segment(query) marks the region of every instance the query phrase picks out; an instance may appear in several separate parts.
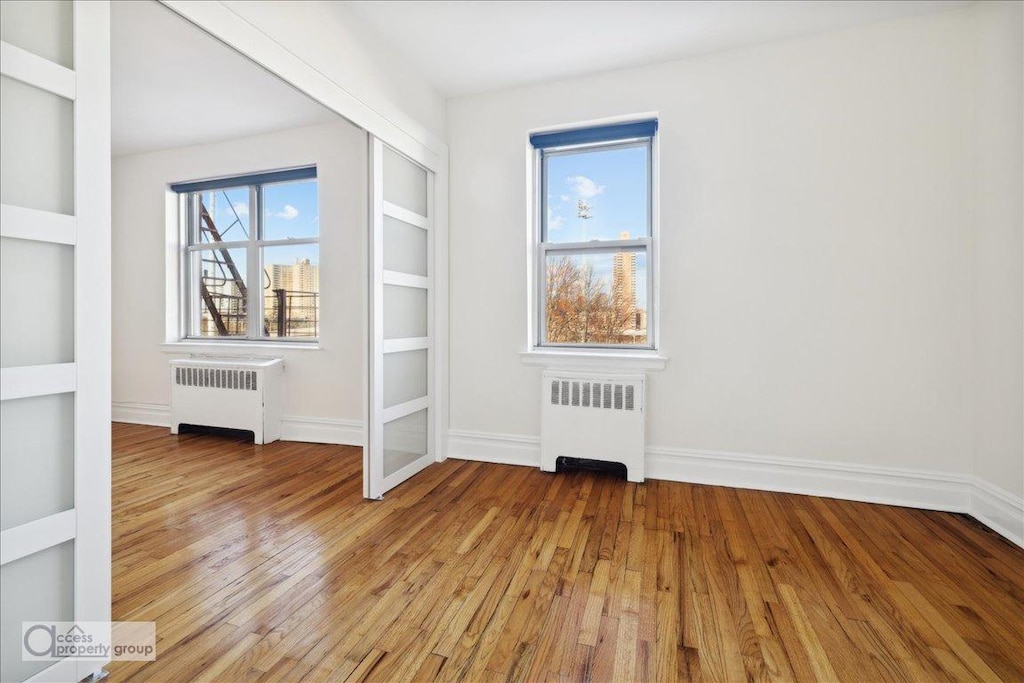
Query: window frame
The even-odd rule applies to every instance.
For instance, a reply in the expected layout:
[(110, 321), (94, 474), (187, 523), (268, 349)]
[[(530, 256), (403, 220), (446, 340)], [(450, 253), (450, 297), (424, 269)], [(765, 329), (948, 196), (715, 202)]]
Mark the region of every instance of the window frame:
[[(533, 170), (534, 228), (531, 232), (531, 250), (533, 259), (531, 295), (533, 305), (532, 324), (535, 328), (530, 335), (530, 347), (533, 352), (607, 352), (612, 354), (633, 353), (655, 353), (659, 350), (658, 327), (658, 207), (658, 132), (649, 136), (620, 138), (613, 140), (556, 146), (531, 148)], [(646, 304), (647, 344), (572, 343), (547, 341), (547, 259), (549, 254), (575, 255), (613, 254), (624, 252), (644, 253), (647, 260), (647, 299)], [(623, 149), (642, 146), (647, 148), (647, 179), (646, 236), (627, 240), (594, 240), (586, 242), (546, 242), (548, 216), (547, 159), (552, 156), (563, 156), (590, 151)], [(596, 124), (589, 124), (557, 129), (561, 131), (586, 130)]]
[[(264, 326), (263, 247), (316, 245), (319, 258), (319, 225), (316, 237), (273, 239), (262, 239), (264, 224), (264, 187), (311, 181), (317, 182), (317, 202), (319, 206), (319, 181), (315, 165), (290, 169), (233, 176), (198, 182), (173, 184), (171, 190), (177, 193), (181, 218), (179, 308), (181, 327), (179, 342), (225, 344), (235, 343), (315, 345), (320, 342), (320, 336), (306, 337), (278, 337), (261, 334)], [(202, 308), (198, 284), (201, 269), (193, 268), (195, 254), (222, 249), (246, 249), (247, 292), (246, 303), (246, 335), (206, 336), (199, 334)], [(249, 214), (248, 239), (209, 243), (199, 242), (199, 195), (204, 192), (225, 190), (249, 188)], [(259, 277), (258, 287), (253, 287), (250, 273)], [(318, 315), (317, 325), (319, 333), (320, 320)]]

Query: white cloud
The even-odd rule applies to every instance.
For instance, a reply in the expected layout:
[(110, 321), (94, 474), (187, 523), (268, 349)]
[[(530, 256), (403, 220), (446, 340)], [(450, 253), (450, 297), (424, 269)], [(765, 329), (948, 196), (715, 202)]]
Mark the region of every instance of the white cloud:
[(568, 195), (564, 195), (564, 194), (560, 196), (560, 200), (565, 203), (570, 202), (572, 198)]
[(248, 203), (242, 202), (236, 202), (232, 204), (235, 212), (240, 216), (246, 216), (249, 214), (249, 210)]
[(295, 218), (299, 215), (299, 211), (292, 205), (286, 204), (282, 210), (282, 211), (272, 214), (276, 217), (281, 218), (285, 220), (291, 220)]
[(569, 176), (567, 180), (576, 195), (580, 198), (586, 199), (591, 198), (603, 192), (606, 186), (598, 185), (591, 179), (585, 176)]
[(547, 230), (559, 230), (564, 226), (565, 220), (563, 216), (557, 214), (549, 207), (547, 214)]

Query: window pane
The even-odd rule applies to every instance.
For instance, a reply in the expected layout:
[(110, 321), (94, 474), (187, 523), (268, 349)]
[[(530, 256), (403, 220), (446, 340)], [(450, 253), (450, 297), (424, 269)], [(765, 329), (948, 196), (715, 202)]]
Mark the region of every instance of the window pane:
[(0, 367), (8, 367), (74, 362), (74, 297), (75, 291), (74, 246), (39, 241), (0, 237), (0, 309), (3, 313), (4, 323), (0, 328)]
[(383, 330), (385, 339), (392, 339), (416, 337), (426, 337), (428, 333), (428, 290), (419, 288), (385, 284), (383, 288)]
[(196, 291), (193, 295), (195, 305), (199, 306), (200, 313), (199, 328), (192, 333), (204, 337), (233, 336), (244, 336), (247, 332), (247, 272), (246, 249), (214, 249), (192, 252), (193, 280)]
[(427, 216), (428, 208), (427, 194), (428, 190), (428, 176), (426, 170), (385, 145), (383, 163), (383, 188), (384, 200), (423, 216)]
[(414, 462), (427, 453), (428, 421), (428, 410), (424, 409), (385, 424), (383, 428), (383, 447), (384, 451), (383, 466), (383, 475), (387, 477)]
[(0, 199), (2, 203), (70, 215), (74, 214), (74, 131), (73, 104), (70, 100), (4, 76), (0, 76)]
[(428, 353), (425, 349), (384, 354), (383, 360), (383, 402), (385, 408), (414, 400), (427, 395), (428, 383)]
[(314, 339), (318, 337), (319, 313), (319, 248), (317, 244), (267, 247), (262, 249), (265, 334), (275, 338), (305, 338)]
[(546, 216), (544, 241), (558, 243), (624, 239), (646, 237), (649, 232), (648, 210), (649, 186), (649, 146), (645, 143), (635, 146), (568, 153), (544, 154)]
[(243, 241), (249, 238), (250, 189), (245, 186), (199, 192), (199, 216), (195, 228), (198, 234), (193, 237), (193, 243), (205, 244), (218, 242)]
[(319, 223), (317, 181), (314, 179), (272, 184), (263, 186), (263, 240), (317, 238), (319, 233)]
[(648, 303), (647, 270), (647, 254), (643, 251), (622, 251), (615, 253), (591, 254), (548, 254), (546, 266), (546, 343), (593, 345), (610, 344), (648, 346), (647, 323)]
[(385, 215), (383, 219), (384, 227), (383, 265), (385, 270), (389, 270), (422, 276), (428, 276), (428, 238), (427, 231), (392, 217)]
[(4, 401), (0, 402), (0, 489), (0, 529), (5, 530), (57, 513), (74, 508), (74, 393), (65, 393)]
[(0, 40), (9, 43), (67, 68), (73, 68), (73, 7), (70, 0), (4, 0), (0, 5)]
[(74, 619), (75, 540), (71, 540), (26, 556), (0, 567), (0, 595), (4, 596), (0, 604), (0, 681), (22, 681), (52, 665), (53, 661), (22, 661), (22, 623), (28, 621), (69, 621)]

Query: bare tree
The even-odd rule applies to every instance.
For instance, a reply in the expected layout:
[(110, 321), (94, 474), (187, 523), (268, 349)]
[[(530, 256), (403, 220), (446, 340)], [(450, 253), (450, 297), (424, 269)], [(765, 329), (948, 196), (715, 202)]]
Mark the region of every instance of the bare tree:
[(558, 344), (574, 341), (574, 324), (575, 314), (573, 305), (575, 298), (574, 291), (577, 285), (578, 272), (571, 258), (562, 257), (547, 265), (547, 339)]
[(579, 265), (570, 257), (561, 257), (549, 263), (547, 270), (547, 340), (554, 343), (616, 343), (625, 324), (615, 312), (608, 281), (599, 276), (592, 264), (585, 262)]

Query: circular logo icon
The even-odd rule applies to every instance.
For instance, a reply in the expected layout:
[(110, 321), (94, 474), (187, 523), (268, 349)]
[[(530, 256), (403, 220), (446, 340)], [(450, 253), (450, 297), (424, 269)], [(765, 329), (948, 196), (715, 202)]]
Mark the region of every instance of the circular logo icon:
[(53, 651), (56, 639), (56, 629), (53, 625), (36, 624), (26, 630), (23, 639), (23, 644), (26, 651), (36, 657), (44, 657), (53, 656)]

